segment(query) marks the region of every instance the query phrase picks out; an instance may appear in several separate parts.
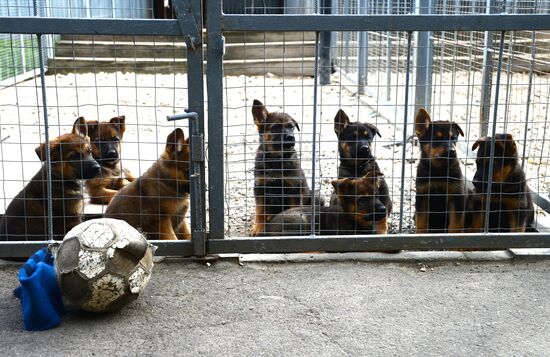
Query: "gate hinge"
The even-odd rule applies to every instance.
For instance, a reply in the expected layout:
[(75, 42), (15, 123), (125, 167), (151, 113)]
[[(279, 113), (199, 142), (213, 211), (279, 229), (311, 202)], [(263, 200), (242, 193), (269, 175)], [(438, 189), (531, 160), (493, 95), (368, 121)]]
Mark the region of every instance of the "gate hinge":
[(195, 230), (194, 232), (196, 237), (200, 240), (204, 242), (206, 242), (209, 238), (210, 233), (208, 231), (202, 230)]
[(189, 0), (177, 0), (172, 2), (176, 17), (181, 31), (184, 36), (184, 39), (188, 50), (195, 52), (195, 46), (202, 45), (202, 27), (200, 32), (193, 13), (193, 9)]
[(221, 34), (214, 34), (216, 35), (210, 37), (209, 39), (212, 43), (211, 48), (214, 50), (222, 53), (222, 56), (225, 56), (226, 47), (225, 44), (225, 37)]

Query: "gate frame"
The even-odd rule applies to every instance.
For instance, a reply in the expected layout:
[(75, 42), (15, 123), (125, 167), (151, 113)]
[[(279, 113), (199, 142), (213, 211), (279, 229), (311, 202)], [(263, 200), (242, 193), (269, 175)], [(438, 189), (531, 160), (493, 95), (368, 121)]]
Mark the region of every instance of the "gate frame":
[[(411, 50), (410, 39), (413, 32), (448, 31), (500, 31), (502, 35), (507, 31), (520, 30), (550, 30), (550, 15), (485, 15), (481, 14), (469, 15), (333, 15), (235, 15), (222, 13), (222, 0), (210, 0), (207, 27), (209, 47), (207, 52), (208, 80), (209, 180), (209, 218), (210, 226), (208, 249), (209, 254), (228, 253), (288, 253), (314, 251), (344, 252), (355, 251), (427, 250), (470, 249), (550, 248), (550, 233), (527, 233), (521, 234), (507, 233), (429, 234), (401, 234), (358, 236), (322, 236), (238, 238), (224, 238), (224, 194), (223, 175), (213, 175), (224, 171), (223, 115), (223, 32), (228, 31), (315, 31), (317, 41), (315, 48), (319, 48), (319, 34), (329, 31), (404, 31), (408, 33), (409, 43), (407, 51), (409, 59)], [(316, 72), (314, 82), (314, 104), (317, 94), (317, 77), (324, 75)], [(405, 98), (405, 110), (409, 107), (407, 86)], [(499, 50), (499, 60), (502, 61), (502, 40)], [(321, 56), (316, 52), (316, 69)], [(402, 146), (404, 150), (408, 138), (404, 137)], [(407, 123), (407, 109), (402, 122)], [(497, 113), (498, 92), (494, 107)], [(496, 114), (493, 123), (493, 130), (496, 126)], [(498, 67), (497, 78), (502, 74)]]
[[(47, 143), (49, 135), (47, 109), (48, 105), (44, 78), (45, 68), (41, 45), (42, 35), (55, 34), (82, 35), (121, 35), (166, 36), (183, 37), (186, 43), (188, 68), (187, 73), (188, 111), (197, 115), (186, 116), (190, 119), (189, 128), (191, 163), (190, 177), (191, 203), (190, 208), (192, 241), (150, 241), (158, 247), (156, 254), (167, 256), (206, 256), (206, 224), (204, 140), (204, 93), (203, 78), (204, 74), (203, 61), (204, 61), (202, 31), (202, 0), (174, 0), (173, 6), (178, 18), (174, 20), (106, 19), (15, 17), (0, 17), (0, 33), (25, 34), (36, 35), (39, 43), (39, 68), (41, 80), (41, 91), (43, 103), (43, 117)], [(0, 257), (28, 257), (39, 249), (55, 241), (51, 239), (47, 241), (0, 241)], [(49, 235), (51, 238), (51, 209), (48, 209), (48, 222)], [(49, 142), (46, 149), (49, 150)]]
[[(226, 15), (222, 13), (222, 0), (212, 0), (208, 2), (207, 27), (208, 38), (207, 59), (207, 70), (209, 158), (209, 233), (206, 229), (205, 172), (204, 156), (196, 151), (203, 151), (204, 125), (203, 50), (201, 35), (193, 36), (197, 29), (202, 29), (201, 0), (174, 0), (183, 9), (178, 20), (80, 19), (22, 17), (0, 17), (0, 33), (34, 34), (40, 37), (45, 34), (184, 36), (187, 42), (189, 110), (198, 114), (197, 127), (190, 123), (190, 132), (196, 132), (199, 138), (190, 134), (192, 142), (192, 178), (191, 217), (192, 241), (151, 241), (158, 246), (157, 254), (168, 256), (203, 256), (207, 254), (234, 253), (270, 253), (320, 251), (340, 252), (359, 251), (473, 249), (550, 248), (550, 233), (525, 233), (520, 235), (512, 233), (448, 234), (405, 234), (354, 236), (325, 236), (262, 238), (236, 238), (224, 239), (224, 188), (223, 175), (218, 174), (224, 170), (223, 115), (223, 75), (224, 31), (315, 31), (319, 42), (319, 33), (329, 31), (406, 31), (410, 39), (413, 32), (422, 31), (499, 31), (503, 33), (515, 30), (550, 30), (550, 15), (330, 15)], [(0, 242), (0, 257), (26, 257), (53, 241)], [(502, 40), (498, 58), (502, 60)], [(408, 51), (410, 56), (411, 45), (409, 40)], [(410, 106), (406, 99), (404, 107)], [(496, 73), (499, 79), (501, 69)], [(316, 54), (316, 64), (320, 55)]]

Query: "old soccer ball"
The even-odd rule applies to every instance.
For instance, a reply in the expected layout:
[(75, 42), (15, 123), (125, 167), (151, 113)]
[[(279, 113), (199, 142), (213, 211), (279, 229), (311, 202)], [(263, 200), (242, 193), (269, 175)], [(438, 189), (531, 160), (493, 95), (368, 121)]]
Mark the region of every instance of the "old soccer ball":
[(87, 311), (112, 311), (120, 308), (137, 298), (140, 292), (146, 285), (150, 278), (153, 265), (153, 256), (156, 248), (149, 243), (141, 233), (124, 221), (113, 219), (102, 218), (86, 221), (76, 226), (67, 233), (55, 254), (55, 269), (57, 279), (64, 296), (72, 303)]

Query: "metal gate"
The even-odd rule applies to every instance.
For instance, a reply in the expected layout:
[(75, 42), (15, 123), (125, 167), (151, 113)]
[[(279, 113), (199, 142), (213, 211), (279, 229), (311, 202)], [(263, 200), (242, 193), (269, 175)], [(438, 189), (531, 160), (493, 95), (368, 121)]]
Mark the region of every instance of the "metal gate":
[[(192, 240), (172, 243), (158, 242), (158, 253), (162, 255), (188, 256), (193, 255), (206, 255), (205, 176), (204, 145), (204, 112), (203, 63), (204, 59), (202, 37), (202, 0), (191, 0), (189, 1), (174, 1), (173, 8), (177, 16), (177, 20), (105, 19), (23, 17), (3, 17), (0, 21), (0, 34), (23, 34), (35, 36), (37, 42), (38, 64), (41, 93), (41, 106), (42, 122), (40, 126), (44, 128), (45, 140), (49, 149), (49, 139), (54, 131), (50, 126), (48, 120), (48, 104), (56, 98), (49, 98), (46, 92), (46, 70), (45, 55), (42, 44), (43, 39), (50, 35), (92, 35), (167, 36), (183, 38), (187, 49), (186, 55), (188, 66), (188, 107), (185, 112), (170, 115), (166, 120), (171, 121), (182, 120), (175, 125), (182, 126), (189, 126), (190, 146), (190, 183)], [(0, 257), (28, 257), (35, 251), (52, 241), (26, 241), (0, 242)], [(49, 236), (52, 237), (53, 218), (50, 208), (47, 219)], [(48, 197), (51, 197), (51, 174), (48, 174)], [(44, 165), (51, 167), (49, 155)]]
[[(209, 228), (208, 251), (212, 253), (259, 253), (325, 251), (332, 252), (363, 251), (428, 250), (464, 249), (502, 249), (520, 247), (549, 247), (548, 233), (528, 233), (522, 234), (500, 233), (465, 234), (404, 234), (402, 227), (405, 163), (406, 159), (404, 148), (413, 132), (407, 130), (414, 101), (410, 99), (409, 88), (411, 80), (412, 37), (418, 34), (419, 47), (416, 56), (427, 56), (427, 47), (421, 43), (429, 43), (429, 31), (455, 32), (460, 31), (483, 31), (500, 33), (500, 43), (497, 50), (498, 66), (496, 73), (497, 88), (501, 76), (505, 33), (517, 30), (534, 31), (548, 29), (547, 21), (548, 15), (475, 14), (435, 15), (428, 14), (428, 2), (420, 2), (415, 14), (398, 14), (384, 15), (385, 11), (348, 15), (331, 16), (336, 2), (324, 1), (317, 7), (319, 14), (294, 16), (243, 15), (223, 14), (220, 10), (222, 1), (211, 1), (208, 16), (208, 78), (209, 186)], [(400, 145), (403, 149), (401, 159), (401, 185), (399, 213), (399, 226), (397, 234), (360, 236), (345, 235), (333, 236), (281, 237), (252, 238), (244, 237), (225, 238), (223, 209), (228, 192), (224, 190), (224, 177), (218, 174), (225, 169), (224, 164), (228, 154), (224, 152), (224, 129), (221, 121), (224, 116), (223, 99), (224, 92), (223, 73), (224, 33), (232, 31), (245, 32), (254, 31), (276, 31), (297, 32), (312, 31), (316, 32), (312, 114), (313, 132), (310, 141), (313, 148), (312, 165), (312, 177), (307, 179), (313, 192), (316, 188), (315, 163), (318, 94), (319, 86), (329, 82), (331, 67), (331, 32), (353, 31), (364, 35), (367, 31), (392, 33), (402, 32), (405, 36), (404, 56), (406, 60), (404, 91), (404, 101), (393, 105), (401, 107), (403, 128)], [(491, 129), (494, 138), (499, 101), (496, 89)], [(426, 74), (416, 76), (417, 83), (427, 88), (430, 80)], [(355, 1), (343, 1), (343, 8), (349, 8)], [(427, 92), (423, 99), (416, 97), (416, 103), (426, 103)], [(367, 1), (358, 1), (356, 6), (360, 9), (366, 5)], [(361, 45), (358, 50), (361, 57)]]
[[(47, 142), (50, 130), (48, 123), (48, 99), (45, 89), (45, 66), (41, 43), (43, 37), (49, 34), (94, 35), (145, 35), (183, 37), (187, 47), (188, 79), (188, 112), (171, 115), (169, 120), (188, 119), (191, 142), (190, 188), (192, 241), (156, 241), (158, 255), (181, 256), (201, 256), (226, 253), (261, 253), (326, 251), (330, 252), (469, 249), (502, 249), (520, 247), (543, 248), (550, 247), (550, 234), (534, 232), (527, 233), (417, 234), (405, 233), (402, 228), (404, 190), (400, 191), (399, 228), (395, 234), (383, 235), (358, 235), (287, 237), (227, 237), (225, 229), (225, 211), (227, 192), (224, 177), (226, 158), (224, 139), (224, 69), (225, 33), (230, 32), (245, 32), (254, 31), (315, 32), (315, 49), (312, 118), (312, 172), (309, 181), (313, 193), (318, 182), (315, 172), (318, 119), (317, 108), (319, 87), (329, 81), (332, 68), (330, 57), (331, 41), (330, 32), (355, 31), (362, 34), (368, 31), (388, 32), (402, 32), (406, 38), (404, 52), (406, 68), (403, 103), (395, 103), (403, 108), (402, 137), (398, 143), (403, 149), (401, 155), (401, 181), (405, 176), (405, 147), (412, 133), (409, 127), (412, 103), (409, 93), (413, 36), (431, 31), (493, 31), (501, 35), (497, 54), (498, 62), (496, 75), (497, 87), (501, 77), (505, 34), (510, 31), (529, 31), (550, 30), (549, 15), (526, 14), (510, 15), (506, 14), (458, 15), (404, 14), (382, 15), (377, 14), (331, 15), (331, 1), (325, 1), (319, 9), (322, 14), (304, 15), (252, 15), (222, 14), (222, 0), (209, 1), (206, 16), (207, 56), (203, 52), (202, 0), (173, 1), (177, 20), (70, 19), (29, 17), (0, 17), (0, 33), (34, 35), (38, 42), (43, 122)], [(0, 257), (25, 257), (49, 242), (5, 242), (0, 243)], [(492, 129), (493, 138), (495, 133), (499, 94), (497, 89)], [(207, 129), (205, 123), (204, 93), (208, 93)], [(206, 91), (203, 85), (205, 58), (206, 62)]]

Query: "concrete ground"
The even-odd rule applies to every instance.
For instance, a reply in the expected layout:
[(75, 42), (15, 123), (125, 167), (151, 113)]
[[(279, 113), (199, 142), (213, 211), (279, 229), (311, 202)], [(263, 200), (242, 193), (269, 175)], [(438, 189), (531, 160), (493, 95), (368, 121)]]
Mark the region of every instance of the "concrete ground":
[(388, 255), (374, 254), (266, 256), (260, 261), (254, 256), (221, 260), (208, 265), (187, 260), (165, 260), (155, 266), (152, 280), (138, 300), (117, 313), (95, 315), (70, 311), (57, 328), (42, 332), (27, 332), (23, 330), (20, 305), (11, 292), (17, 285), (17, 264), (0, 263), (0, 343), (2, 356), (135, 355), (282, 356), (401, 355), (452, 356), (548, 356), (550, 352), (550, 259), (512, 259), (505, 253), (489, 254), (435, 253)]

